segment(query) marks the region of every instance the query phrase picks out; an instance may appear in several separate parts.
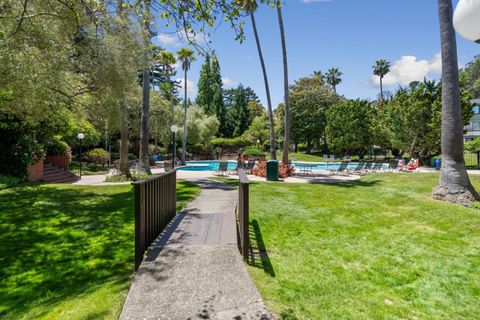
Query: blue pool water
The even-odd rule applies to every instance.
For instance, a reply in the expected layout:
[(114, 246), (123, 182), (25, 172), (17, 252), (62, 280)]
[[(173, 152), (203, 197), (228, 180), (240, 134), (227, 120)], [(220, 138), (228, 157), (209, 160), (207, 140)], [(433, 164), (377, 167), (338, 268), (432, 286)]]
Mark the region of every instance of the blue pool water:
[[(186, 166), (180, 168), (177, 170), (188, 171), (214, 171), (219, 169), (219, 161), (189, 161)], [(307, 168), (314, 171), (331, 170), (336, 170), (340, 167), (340, 163), (311, 163), (293, 162), (292, 165), (299, 171), (302, 166), (307, 166)], [(236, 167), (236, 161), (229, 161), (228, 166), (228, 170), (234, 170)], [(348, 169), (351, 170), (355, 169), (357, 167), (358, 163), (353, 162), (348, 165)], [(383, 168), (388, 168), (388, 164), (384, 164)]]
[[(219, 161), (187, 161), (186, 165), (187, 166), (181, 167), (177, 170), (188, 171), (214, 171), (219, 169)], [(233, 170), (235, 169), (237, 165), (235, 161), (229, 161), (228, 164), (228, 170)]]

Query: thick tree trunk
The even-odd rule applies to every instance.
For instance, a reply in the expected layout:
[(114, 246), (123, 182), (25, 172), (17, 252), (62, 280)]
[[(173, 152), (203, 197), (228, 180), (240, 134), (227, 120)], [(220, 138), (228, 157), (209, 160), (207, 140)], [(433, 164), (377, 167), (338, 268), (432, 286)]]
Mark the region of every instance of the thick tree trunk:
[(466, 170), (463, 151), (464, 147), (463, 140), (463, 126), (461, 109), (458, 64), (456, 40), (453, 25), (453, 8), (451, 0), (438, 0), (438, 6), (441, 36), (442, 72), (442, 122), (441, 145), (443, 158), (439, 186), (432, 192), (435, 199), (448, 201), (462, 204), (469, 203), (480, 197), (471, 184)]
[(281, 38), (282, 48), (283, 63), (284, 73), (284, 102), (285, 106), (284, 125), (284, 141), (282, 157), (282, 161), (284, 164), (288, 164), (289, 158), (290, 131), (290, 124), (289, 101), (289, 94), (288, 71), (288, 65), (286, 43), (285, 34), (282, 14), (281, 9), (281, 2), (278, 0), (277, 3), (277, 13)]
[(129, 137), (128, 130), (128, 114), (127, 105), (123, 97), (120, 101), (121, 126), (121, 133), (120, 156), (120, 174), (128, 176), (130, 175), (129, 169), (128, 150), (128, 142)]
[(150, 70), (147, 68), (143, 68), (143, 98), (142, 105), (141, 122), (140, 143), (139, 170), (148, 174), (151, 174), (149, 163), (148, 149), (149, 131), (149, 107), (150, 85)]
[(185, 70), (184, 79), (184, 131), (182, 145), (182, 164), (186, 164), (186, 155), (187, 135), (187, 109), (188, 105), (187, 96), (187, 70)]
[(265, 87), (267, 98), (267, 105), (269, 121), (270, 137), (270, 157), (273, 161), (277, 159), (276, 151), (275, 134), (273, 114), (271, 99), (268, 78), (267, 74), (259, 37), (256, 25), (256, 23), (253, 11), (251, 11), (250, 14), (253, 29), (256, 41), (257, 48), (262, 69)]

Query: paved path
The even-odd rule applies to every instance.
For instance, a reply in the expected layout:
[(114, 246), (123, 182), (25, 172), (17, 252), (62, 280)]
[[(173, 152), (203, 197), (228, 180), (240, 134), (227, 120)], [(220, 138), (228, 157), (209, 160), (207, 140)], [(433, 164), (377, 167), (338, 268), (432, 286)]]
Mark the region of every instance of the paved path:
[(170, 225), (151, 247), (136, 276), (128, 294), (120, 319), (241, 319), (272, 319), (266, 310), (259, 294), (248, 274), (237, 247), (237, 237), (235, 219), (235, 210), (237, 198), (237, 191), (225, 184), (210, 180), (196, 180), (202, 189), (200, 195), (172, 221)]

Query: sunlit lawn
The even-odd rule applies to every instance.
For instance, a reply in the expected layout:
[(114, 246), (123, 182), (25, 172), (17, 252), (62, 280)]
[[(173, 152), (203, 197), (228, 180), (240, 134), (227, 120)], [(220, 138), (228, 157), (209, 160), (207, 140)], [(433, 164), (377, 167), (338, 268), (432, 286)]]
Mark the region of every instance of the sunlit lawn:
[[(384, 174), (364, 177), (360, 181), (341, 185), (326, 185), (275, 183), (254, 183), (251, 188), (251, 233), (253, 246), (261, 249), (248, 269), (264, 299), (273, 312), (288, 319), (479, 319), (480, 312), (480, 210), (434, 201), (429, 195), (439, 176), (432, 174), (408, 174), (396, 175)], [(474, 184), (480, 188), (480, 179), (475, 175)]]
[[(117, 319), (122, 308), (128, 287), (132, 279), (134, 264), (134, 226), (133, 193), (130, 185), (91, 187), (85, 187), (62, 185), (31, 185), (0, 191), (0, 319)], [(183, 181), (178, 184), (178, 208), (182, 207), (196, 195), (200, 189), (191, 183)]]

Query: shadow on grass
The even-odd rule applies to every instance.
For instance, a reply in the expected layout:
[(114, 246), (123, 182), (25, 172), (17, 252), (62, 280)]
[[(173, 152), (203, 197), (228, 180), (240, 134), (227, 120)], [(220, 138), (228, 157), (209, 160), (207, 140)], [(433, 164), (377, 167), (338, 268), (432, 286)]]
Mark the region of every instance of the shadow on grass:
[(254, 219), (251, 221), (249, 230), (250, 234), (250, 255), (248, 263), (250, 265), (264, 270), (264, 272), (274, 278), (276, 275), (270, 260), (268, 253), (261, 231), (258, 221)]
[(365, 181), (361, 179), (359, 180), (344, 181), (338, 182), (327, 182), (329, 181), (321, 182), (311, 182), (312, 184), (316, 184), (316, 183), (320, 184), (331, 185), (338, 187), (346, 188), (367, 187), (372, 187), (377, 185), (383, 181), (379, 180)]
[(0, 194), (0, 244), (0, 276), (2, 283), (0, 290), (0, 318), (4, 315), (14, 318), (14, 314), (21, 314), (39, 303), (46, 304), (53, 304), (87, 291), (91, 287), (107, 282), (124, 282), (128, 286), (128, 279), (132, 273), (133, 257), (133, 194), (130, 187), (116, 188), (86, 188), (43, 185), (37, 185), (11, 189)]

